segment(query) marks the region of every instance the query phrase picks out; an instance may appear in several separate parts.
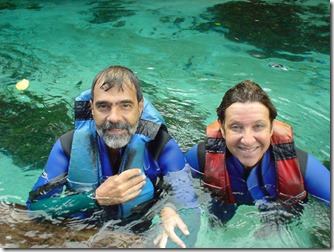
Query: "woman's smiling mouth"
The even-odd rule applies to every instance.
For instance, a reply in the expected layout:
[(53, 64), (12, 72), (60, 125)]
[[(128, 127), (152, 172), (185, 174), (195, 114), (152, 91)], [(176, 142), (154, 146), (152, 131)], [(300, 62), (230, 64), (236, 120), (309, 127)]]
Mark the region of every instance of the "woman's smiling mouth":
[(259, 147), (245, 148), (247, 147), (238, 147), (238, 149), (242, 152), (246, 154), (249, 154), (253, 153), (257, 150), (258, 150)]

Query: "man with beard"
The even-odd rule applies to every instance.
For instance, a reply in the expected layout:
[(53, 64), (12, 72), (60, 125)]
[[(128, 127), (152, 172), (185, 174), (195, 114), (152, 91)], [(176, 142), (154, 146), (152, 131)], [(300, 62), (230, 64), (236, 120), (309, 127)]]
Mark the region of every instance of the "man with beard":
[[(103, 221), (114, 220), (120, 220), (119, 225), (125, 225), (139, 219), (143, 221), (131, 226), (133, 232), (138, 233), (147, 229), (151, 224), (152, 215), (149, 210), (157, 207), (156, 202), (160, 199), (164, 202), (159, 209), (162, 225), (162, 232), (154, 241), (155, 245), (165, 248), (169, 239), (181, 247), (186, 247), (184, 240), (191, 240), (198, 231), (198, 226), (189, 231), (185, 219), (189, 219), (190, 215), (199, 217), (195, 194), (191, 181), (190, 171), (185, 164), (185, 160), (182, 152), (175, 140), (169, 135), (163, 119), (150, 102), (143, 97), (139, 80), (130, 69), (120, 66), (111, 66), (99, 72), (95, 77), (90, 91), (83, 92), (76, 100), (75, 109), (75, 130), (66, 133), (58, 139), (51, 152), (43, 172), (30, 193), (27, 205), (30, 210), (43, 210), (55, 217), (79, 218), (91, 220), (95, 218)], [(181, 208), (190, 209), (191, 214), (187, 213), (185, 217), (176, 212)], [(188, 247), (195, 245), (193, 241), (188, 243)]]

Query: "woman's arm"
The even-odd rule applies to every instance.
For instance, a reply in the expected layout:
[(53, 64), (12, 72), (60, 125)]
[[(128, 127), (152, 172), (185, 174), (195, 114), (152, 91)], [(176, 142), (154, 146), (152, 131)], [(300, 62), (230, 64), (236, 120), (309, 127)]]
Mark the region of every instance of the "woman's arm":
[(190, 165), (192, 177), (194, 178), (198, 178), (202, 177), (204, 167), (201, 167), (201, 165), (199, 159), (200, 158), (204, 159), (205, 152), (204, 147), (204, 143), (200, 143), (195, 145), (185, 153), (186, 162)]
[(308, 154), (308, 156), (306, 168), (304, 178), (306, 191), (310, 194), (314, 196), (316, 198), (324, 202), (328, 205), (330, 204), (330, 171), (319, 161), (314, 157), (312, 155)]

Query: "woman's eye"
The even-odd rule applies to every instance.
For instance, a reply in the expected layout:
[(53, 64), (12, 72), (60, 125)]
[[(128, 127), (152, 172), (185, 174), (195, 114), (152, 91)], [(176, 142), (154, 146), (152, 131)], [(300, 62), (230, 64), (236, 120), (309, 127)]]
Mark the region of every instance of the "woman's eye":
[(261, 124), (257, 124), (259, 125), (255, 125), (254, 129), (255, 127), (255, 130), (259, 130), (263, 129), (264, 126)]
[(240, 131), (241, 129), (241, 127), (237, 125), (233, 125), (229, 128), (231, 128), (231, 130), (236, 131)]

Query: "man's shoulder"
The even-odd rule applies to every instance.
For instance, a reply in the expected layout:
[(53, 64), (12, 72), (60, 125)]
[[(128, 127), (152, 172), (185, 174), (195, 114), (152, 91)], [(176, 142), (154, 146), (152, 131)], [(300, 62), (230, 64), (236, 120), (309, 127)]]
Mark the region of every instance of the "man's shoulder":
[(165, 147), (165, 146), (172, 138), (168, 132), (166, 127), (163, 125), (162, 124), (157, 134), (153, 140), (147, 143), (147, 148), (148, 150), (155, 160), (158, 160)]
[(74, 131), (74, 129), (63, 134), (59, 139), (61, 143), (62, 148), (67, 157), (70, 158), (70, 155), (72, 146)]

